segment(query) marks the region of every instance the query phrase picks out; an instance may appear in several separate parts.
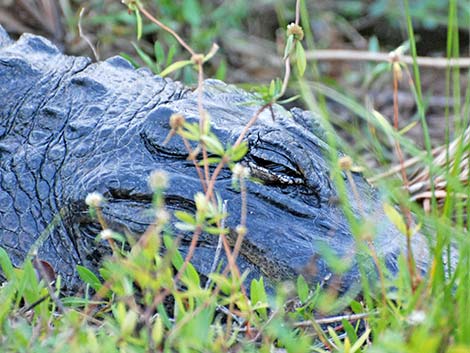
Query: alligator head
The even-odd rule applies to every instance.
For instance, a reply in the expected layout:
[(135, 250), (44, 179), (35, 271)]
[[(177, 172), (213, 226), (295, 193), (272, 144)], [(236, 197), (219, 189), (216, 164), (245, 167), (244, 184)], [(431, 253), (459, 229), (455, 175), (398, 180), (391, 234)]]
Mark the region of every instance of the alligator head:
[[(141, 234), (152, 221), (152, 192), (147, 181), (153, 170), (162, 169), (169, 173), (170, 184), (166, 194), (167, 207), (171, 210), (182, 209), (194, 212), (193, 194), (201, 190), (199, 178), (181, 140), (178, 136), (163, 144), (170, 130), (169, 119), (173, 113), (182, 113), (188, 121), (198, 121), (197, 95), (177, 83), (154, 76), (148, 70), (135, 70), (126, 60), (116, 57), (93, 65), (88, 58), (64, 56), (44, 38), (26, 34), (14, 43), (0, 29), (0, 245), (6, 249), (18, 265), (32, 249), (37, 249), (40, 258), (49, 261), (71, 286), (76, 283), (75, 264), (96, 268), (106, 250), (106, 244), (95, 242), (100, 226), (90, 215), (84, 201), (88, 193), (98, 191), (108, 200), (103, 206), (104, 219), (117, 231)], [(264, 111), (245, 137), (250, 150), (242, 161), (262, 183), (248, 182), (247, 231), (238, 262), (242, 271), (249, 270), (251, 277), (264, 276), (274, 280), (289, 278), (302, 273), (313, 283), (329, 280), (332, 272), (321, 253), (326, 248), (341, 258), (351, 261), (352, 267), (341, 279), (346, 286), (360, 282), (357, 262), (362, 262), (371, 277), (376, 272), (370, 258), (358, 255), (358, 246), (341, 208), (332, 201), (337, 193), (329, 175), (328, 146), (311, 113), (296, 109), (289, 111), (275, 105), (272, 112)], [(233, 143), (259, 106), (252, 94), (215, 80), (207, 80), (203, 90), (203, 106), (210, 116), (213, 132), (225, 143)], [(396, 270), (398, 256), (404, 248), (404, 238), (384, 216), (379, 195), (358, 173), (353, 178), (359, 193), (364, 211), (373, 220), (376, 231), (374, 247), (392, 271)], [(227, 226), (233, 228), (239, 223), (241, 199), (240, 193), (233, 189), (230, 169), (224, 169), (216, 181), (216, 190), (228, 206)], [(193, 259), (194, 266), (202, 273), (207, 273), (211, 267), (217, 242), (217, 236), (202, 234)], [(360, 206), (352, 195), (351, 186), (346, 181), (353, 212), (358, 215)], [(187, 251), (191, 235), (183, 235), (180, 248), (183, 253)], [(423, 239), (414, 237), (416, 250), (425, 248)], [(419, 253), (418, 264), (425, 267), (426, 255)]]

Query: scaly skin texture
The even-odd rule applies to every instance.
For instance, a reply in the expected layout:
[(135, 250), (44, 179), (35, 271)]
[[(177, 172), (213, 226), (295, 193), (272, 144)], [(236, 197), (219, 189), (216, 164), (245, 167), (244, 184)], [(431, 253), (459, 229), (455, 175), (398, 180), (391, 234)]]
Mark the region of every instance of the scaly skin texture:
[[(180, 138), (175, 137), (166, 145), (162, 144), (169, 131), (169, 118), (174, 112), (182, 113), (188, 121), (198, 121), (197, 96), (178, 83), (155, 76), (145, 69), (134, 70), (128, 62), (118, 56), (93, 65), (89, 58), (64, 56), (44, 38), (26, 34), (15, 43), (0, 28), (0, 245), (6, 249), (17, 266), (36, 248), (40, 258), (49, 262), (64, 277), (69, 289), (78, 285), (75, 266), (81, 264), (96, 270), (104, 254), (110, 253), (106, 243), (94, 241), (101, 227), (90, 217), (84, 201), (87, 194), (94, 191), (102, 193), (107, 201), (103, 207), (104, 218), (116, 231), (141, 234), (151, 221), (151, 191), (146, 180), (154, 169), (164, 169), (171, 177), (166, 199), (169, 210), (194, 210), (193, 195), (201, 189), (199, 179)], [(357, 260), (372, 279), (376, 274), (371, 257), (357, 254), (357, 246), (341, 209), (331, 201), (336, 194), (324, 155), (329, 148), (311, 114), (297, 109), (290, 111), (274, 106), (274, 121), (270, 112), (265, 110), (246, 136), (250, 151), (243, 161), (265, 184), (248, 182), (248, 231), (238, 263), (242, 271), (250, 270), (250, 279), (262, 275), (274, 281), (303, 274), (313, 283), (327, 281), (332, 274), (321, 252), (326, 246), (339, 256), (353, 261), (353, 267), (342, 277), (341, 286), (346, 289), (360, 282)], [(253, 95), (218, 81), (208, 80), (204, 84), (203, 106), (210, 114), (213, 132), (224, 142), (234, 142), (247, 122), (258, 108)], [(398, 256), (404, 247), (404, 238), (385, 218), (377, 192), (357, 173), (354, 178), (361, 198), (361, 204), (378, 231), (373, 244), (392, 272), (396, 271)], [(217, 180), (216, 189), (222, 199), (228, 202), (227, 226), (234, 228), (240, 220), (240, 194), (231, 187), (231, 171), (224, 169)], [(192, 262), (201, 273), (207, 274), (213, 260), (218, 237), (202, 234)], [(420, 270), (424, 270), (427, 256), (425, 242), (417, 235), (414, 244)], [(186, 255), (192, 234), (185, 234), (179, 248)], [(359, 208), (347, 184), (354, 214), (359, 214)]]

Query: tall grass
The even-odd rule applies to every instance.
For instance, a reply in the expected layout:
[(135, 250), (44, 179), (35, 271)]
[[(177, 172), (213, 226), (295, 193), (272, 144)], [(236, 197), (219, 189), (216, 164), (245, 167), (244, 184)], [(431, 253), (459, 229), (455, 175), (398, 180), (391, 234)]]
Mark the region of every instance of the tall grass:
[[(326, 131), (330, 147), (331, 177), (335, 182), (344, 211), (359, 246), (373, 258), (380, 277), (377, 289), (364, 276), (360, 295), (334, 293), (319, 287), (310, 287), (302, 276), (293, 283), (280, 285), (274, 294), (268, 294), (262, 279), (252, 282), (249, 288), (244, 288), (244, 277), (234, 265), (240, 244), (231, 249), (225, 242), (224, 211), (212, 195), (217, 172), (210, 174), (207, 153), (217, 156), (215, 171), (226, 165), (232, 166), (235, 182), (244, 196), (246, 179), (245, 170), (233, 166), (247, 150), (240, 138), (235, 146), (228, 146), (211, 134), (209, 124), (191, 125), (178, 116), (171, 121), (174, 134), (191, 141), (204, 142), (202, 161), (193, 159), (202, 181), (201, 192), (195, 195), (196, 214), (181, 212), (176, 214), (181, 226), (197, 235), (204, 231), (218, 234), (231, 265), (209, 276), (210, 283), (206, 286), (190, 262), (190, 256), (183, 257), (167, 229), (170, 218), (164, 203), (166, 176), (162, 172), (153, 179), (155, 223), (138, 241), (106, 230), (101, 235), (109, 241), (114, 253), (100, 271), (101, 278), (82, 266), (77, 270), (87, 286), (84, 296), (60, 297), (60, 281), (52, 287), (37, 279), (36, 272), (41, 273), (41, 264), (29, 261), (20, 269), (14, 269), (5, 251), (0, 250), (0, 265), (7, 280), (0, 290), (0, 345), (5, 352), (201, 352), (254, 351), (323, 352), (470, 352), (470, 247), (467, 228), (469, 212), (469, 129), (470, 85), (462, 101), (459, 68), (448, 68), (446, 76), (447, 95), (455, 102), (447, 111), (445, 145), (436, 151), (431, 143), (413, 26), (408, 0), (402, 0), (413, 62), (411, 73), (398, 59), (390, 64), (390, 86), (397, 92), (397, 82), (402, 74), (415, 98), (424, 142), (424, 150), (385, 118), (348, 94), (334, 89), (322, 82), (321, 71), (313, 61), (308, 64), (305, 76), (299, 73), (293, 81), (290, 77), (290, 55), (285, 55), (286, 72), (283, 80), (274, 81), (265, 91), (263, 109), (267, 109), (284, 95), (288, 84), (300, 94), (305, 104), (317, 114)], [(336, 101), (394, 143), (391, 153), (418, 160), (419, 171), (408, 171), (405, 158), (398, 159), (399, 180), (383, 179), (376, 185), (390, 198), (384, 206), (391, 220), (410, 241), (418, 230), (427, 237), (432, 256), (426, 273), (417, 273), (410, 248), (399, 259), (399, 273), (395, 276), (389, 276), (383, 259), (377, 256), (373, 243), (364, 237), (365, 215), (359, 218), (350, 211), (344, 175), (348, 177), (360, 156), (351, 153), (353, 163), (337, 154), (337, 150), (348, 145), (335, 134), (336, 122), (328, 108), (328, 100)], [(458, 8), (456, 0), (449, 1), (447, 58), (459, 56)], [(169, 63), (168, 72), (195, 65), (200, 90), (202, 86), (202, 65), (215, 53), (199, 54), (188, 47), (190, 59)], [(302, 24), (306, 49), (315, 50), (315, 40), (306, 3), (301, 1), (297, 10), (297, 24)], [(426, 179), (429, 193), (421, 204), (411, 202), (413, 185)], [(377, 152), (381, 137), (377, 133), (376, 140), (362, 142), (361, 147)], [(125, 1), (132, 12), (146, 14), (136, 1)], [(395, 97), (395, 120), (402, 119), (398, 112), (400, 101)], [(243, 220), (237, 231), (241, 243), (245, 230)], [(91, 205), (97, 216), (101, 218), (99, 204)], [(130, 250), (122, 250), (121, 241), (130, 244)], [(294, 48), (301, 38), (293, 36), (291, 42)], [(398, 205), (397, 210), (389, 205), (393, 202)], [(434, 180), (445, 181), (435, 185)]]

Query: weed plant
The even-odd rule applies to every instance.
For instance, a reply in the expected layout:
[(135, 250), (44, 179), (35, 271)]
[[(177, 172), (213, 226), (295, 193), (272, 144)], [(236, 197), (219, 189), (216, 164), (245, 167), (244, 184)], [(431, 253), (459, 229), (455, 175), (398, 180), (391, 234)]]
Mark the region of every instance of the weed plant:
[[(468, 86), (462, 102), (458, 67), (447, 71), (447, 87), (455, 105), (449, 107), (448, 131), (455, 130), (455, 136), (448, 135), (446, 146), (438, 150), (432, 150), (426, 119), (426, 106), (422, 91), (410, 7), (407, 0), (403, 2), (411, 52), (414, 62), (410, 71), (400, 60), (404, 47), (395, 50), (388, 65), (393, 89), (394, 116), (392, 125), (379, 113), (362, 106), (351, 98), (318, 82), (318, 70), (314, 62), (307, 62), (304, 47), (314, 51), (314, 40), (305, 3), (297, 0), (295, 10), (295, 21), (286, 28), (283, 78), (273, 80), (269, 86), (259, 89), (260, 107), (233, 146), (221, 141), (211, 132), (210, 120), (199, 97), (200, 124), (189, 124), (182, 115), (172, 115), (170, 138), (182, 138), (201, 180), (201, 192), (194, 194), (195, 213), (175, 211), (178, 229), (193, 233), (191, 248), (184, 257), (178, 250), (178, 242), (169, 229), (171, 216), (165, 205), (164, 195), (168, 180), (164, 171), (154, 171), (149, 181), (154, 193), (153, 201), (155, 221), (139, 239), (123, 236), (108, 228), (101, 214), (102, 197), (98, 194), (90, 194), (86, 202), (103, 227), (99, 238), (108, 241), (113, 253), (104, 263), (99, 276), (81, 266), (76, 269), (86, 285), (83, 295), (63, 297), (60, 292), (60, 277), (49, 281), (47, 264), (29, 258), (20, 269), (14, 269), (6, 252), (0, 248), (0, 265), (7, 280), (0, 289), (0, 344), (4, 352), (271, 352), (275, 351), (300, 352), (469, 352), (470, 348), (470, 249), (467, 231), (469, 183), (468, 118), (470, 96)], [(283, 102), (289, 84), (295, 89), (308, 107), (317, 114), (326, 131), (331, 147), (331, 174), (357, 242), (374, 260), (379, 276), (378, 287), (374, 286), (364, 277), (361, 295), (352, 297), (327, 288), (311, 287), (301, 275), (292, 283), (280, 284), (274, 294), (268, 294), (262, 277), (245, 287), (245, 274), (239, 271), (236, 262), (246, 230), (246, 185), (249, 174), (246, 168), (237, 163), (248, 150), (243, 137), (262, 111)], [(407, 240), (408, 250), (399, 258), (399, 274), (390, 277), (382, 259), (377, 256), (364, 217), (356, 218), (349, 210), (343, 174), (348, 178), (355, 169), (356, 155), (340, 157), (335, 148), (346, 144), (335, 135), (326, 103), (326, 98), (334, 100), (352, 110), (379, 132), (370, 143), (372, 151), (380, 145), (382, 135), (393, 141), (393, 153), (397, 156), (400, 185), (383, 178), (375, 182), (391, 199), (383, 204), (387, 215)], [(199, 92), (203, 91), (203, 65), (217, 53), (214, 45), (204, 54), (189, 46), (176, 31), (157, 18), (138, 0), (122, 1), (136, 18), (137, 38), (148, 29), (147, 21), (165, 30), (187, 53), (187, 58), (172, 60), (171, 49), (155, 46), (156, 54), (168, 60), (156, 70), (165, 75), (184, 69), (194, 70)], [(215, 181), (225, 165), (232, 169), (234, 187), (239, 188), (242, 198), (242, 213), (234, 247), (228, 244), (224, 223), (227, 212), (216, 196)], [(398, 129), (399, 117), (398, 81), (407, 80), (416, 100), (425, 146), (424, 153)], [(214, 273), (202, 279), (190, 262), (198, 238), (203, 231), (219, 237), (220, 246), (228, 260), (227, 268), (218, 268), (214, 259)], [(428, 272), (417, 273), (410, 244), (412, 237), (419, 231), (428, 237), (431, 256)], [(447, 57), (456, 57), (459, 53), (457, 1), (449, 1)], [(406, 155), (417, 159), (422, 168), (418, 178), (408, 172)], [(427, 189), (412, 201), (417, 183), (428, 180)], [(185, 12), (198, 2), (185, 0)], [(195, 29), (202, 24), (192, 19)]]

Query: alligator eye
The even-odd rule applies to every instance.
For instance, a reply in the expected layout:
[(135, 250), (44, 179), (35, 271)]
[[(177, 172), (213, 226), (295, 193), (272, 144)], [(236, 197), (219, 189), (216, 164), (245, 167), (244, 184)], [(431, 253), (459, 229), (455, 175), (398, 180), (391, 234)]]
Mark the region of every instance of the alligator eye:
[(261, 158), (254, 156), (249, 156), (251, 157), (247, 164), (250, 169), (250, 172), (253, 177), (261, 180), (266, 183), (271, 184), (286, 184), (284, 185), (303, 184), (304, 182), (302, 175), (298, 171), (288, 166), (270, 161), (265, 160)]
[(278, 174), (293, 177), (300, 177), (300, 175), (297, 171), (292, 169), (287, 166), (279, 164), (272, 162), (262, 160), (255, 158), (260, 166), (262, 166), (270, 171), (275, 174)]

